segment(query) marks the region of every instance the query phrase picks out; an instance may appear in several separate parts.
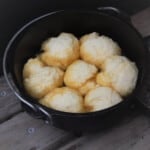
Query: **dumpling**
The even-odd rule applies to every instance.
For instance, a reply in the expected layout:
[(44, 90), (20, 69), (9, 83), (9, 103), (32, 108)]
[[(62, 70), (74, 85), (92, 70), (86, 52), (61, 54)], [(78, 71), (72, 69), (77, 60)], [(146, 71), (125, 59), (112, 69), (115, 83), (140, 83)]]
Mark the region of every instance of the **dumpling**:
[(80, 60), (77, 60), (71, 64), (67, 69), (64, 76), (64, 81), (67, 86), (74, 88), (78, 88), (85, 84), (87, 81), (95, 76), (98, 70), (95, 66), (88, 63), (84, 61)]
[(89, 91), (98, 86), (98, 83), (97, 85), (96, 81), (94, 77), (93, 79), (91, 79), (87, 81), (85, 82), (87, 83), (85, 83), (80, 87), (77, 89), (82, 96), (83, 94), (83, 96), (87, 94)]
[(103, 35), (99, 36), (98, 33), (94, 32), (83, 36), (80, 40), (81, 45), (80, 48), (80, 54), (82, 59), (88, 62), (97, 66), (97, 67), (101, 67), (102, 63), (109, 57), (113, 55), (120, 55), (121, 53), (121, 49), (117, 43), (110, 38), (108, 37)]
[(90, 112), (102, 110), (113, 106), (121, 102), (122, 100), (122, 99), (119, 94), (115, 91), (108, 87), (97, 87), (95, 88), (88, 92), (88, 93), (85, 97), (84, 104), (86, 108), (87, 112)]
[(24, 66), (23, 71), (23, 78), (25, 78), (29, 77), (34, 74), (38, 73), (39, 71), (44, 65), (37, 56), (36, 58), (30, 58)]
[(41, 49), (45, 52), (41, 54), (41, 57), (42, 61), (48, 65), (59, 67), (63, 69), (66, 69), (68, 65), (69, 65), (75, 60), (79, 58), (79, 44), (78, 40), (73, 34), (67, 33), (62, 33), (57, 37), (53, 37), (48, 39), (42, 44), (42, 48)]
[(112, 88), (118, 92), (121, 96), (126, 96), (132, 92), (136, 85), (138, 74), (138, 70), (134, 62), (131, 62), (130, 60), (123, 56), (112, 56), (106, 60), (102, 66), (103, 70), (103, 71), (98, 74), (96, 78), (96, 81), (99, 85), (104, 86), (108, 86)]
[(25, 65), (24, 70), (23, 68), (24, 84), (25, 88), (28, 93), (33, 97), (38, 99), (43, 97), (44, 96), (53, 89), (62, 85), (63, 84), (63, 80), (64, 72), (58, 68), (54, 67), (44, 66), (44, 65), (39, 59), (35, 58), (33, 59), (29, 59)]
[(82, 97), (77, 91), (67, 87), (63, 87), (61, 88), (57, 88), (55, 89), (44, 97), (44, 98), (40, 100), (40, 103), (50, 108), (54, 108), (53, 109), (65, 112), (78, 113), (82, 112), (84, 111), (83, 104), (83, 99)]

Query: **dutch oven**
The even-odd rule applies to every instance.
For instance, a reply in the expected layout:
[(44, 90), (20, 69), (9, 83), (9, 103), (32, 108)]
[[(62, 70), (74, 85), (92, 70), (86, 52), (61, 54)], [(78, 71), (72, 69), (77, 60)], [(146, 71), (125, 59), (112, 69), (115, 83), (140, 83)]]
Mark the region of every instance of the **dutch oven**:
[[(146, 108), (149, 109), (147, 105), (148, 98), (143, 95), (145, 89), (146, 83), (146, 79), (148, 75), (148, 50), (141, 36), (133, 26), (127, 14), (121, 11), (116, 8), (110, 7), (101, 7), (96, 10), (61, 10), (49, 13), (39, 17), (31, 21), (21, 28), (13, 37), (8, 44), (7, 48), (6, 48), (3, 60), (3, 67), (4, 75), (10, 87), (21, 102), (26, 111), (37, 118), (40, 118), (45, 120), (55, 127), (70, 131), (78, 132), (83, 131), (91, 131), (108, 126), (114, 123), (125, 115), (129, 110), (129, 106), (136, 101), (137, 101)], [(72, 33), (79, 38), (82, 35), (92, 32), (97, 32), (108, 36), (119, 43), (120, 46), (123, 50), (123, 54), (133, 61), (136, 62), (139, 72), (137, 84), (135, 90), (120, 103), (110, 108), (103, 110), (94, 112), (84, 113), (70, 113), (58, 111), (44, 106), (40, 104), (34, 99), (29, 96), (25, 91), (23, 84), (22, 72), (25, 62), (31, 57), (40, 52), (41, 43), (49, 37), (53, 36), (57, 36), (60, 32), (67, 32)]]

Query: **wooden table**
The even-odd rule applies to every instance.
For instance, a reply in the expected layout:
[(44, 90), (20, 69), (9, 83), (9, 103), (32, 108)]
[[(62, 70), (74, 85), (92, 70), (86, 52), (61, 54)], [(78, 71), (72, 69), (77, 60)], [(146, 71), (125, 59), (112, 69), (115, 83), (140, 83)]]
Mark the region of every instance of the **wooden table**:
[[(0, 150), (58, 150), (56, 149), (65, 150), (150, 150), (150, 118), (137, 110), (133, 110), (128, 117), (127, 117), (120, 123), (114, 127), (110, 129), (96, 133), (90, 134), (85, 132), (81, 137), (77, 137), (72, 134), (50, 126), (45, 123), (44, 121), (32, 118), (25, 112), (22, 109), (19, 102), (10, 89), (2, 76), (0, 79), (0, 139)], [(134, 25), (144, 37), (150, 35), (150, 7), (132, 16), (132, 21)]]

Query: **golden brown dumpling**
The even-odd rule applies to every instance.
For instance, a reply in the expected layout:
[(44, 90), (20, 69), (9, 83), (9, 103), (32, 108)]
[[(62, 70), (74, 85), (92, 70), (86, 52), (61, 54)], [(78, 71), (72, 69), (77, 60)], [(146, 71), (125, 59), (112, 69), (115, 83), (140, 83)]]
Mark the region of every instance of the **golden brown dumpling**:
[(106, 36), (103, 35), (99, 36), (98, 33), (94, 32), (83, 36), (80, 40), (81, 45), (80, 48), (80, 54), (82, 59), (88, 62), (97, 66), (97, 67), (101, 67), (101, 64), (109, 57), (113, 55), (120, 55), (121, 53), (121, 49), (117, 43), (110, 38)]
[(62, 85), (63, 83), (63, 78), (64, 72), (58, 68), (46, 66), (43, 66), (45, 65), (41, 63), (39, 59), (35, 58), (36, 59), (29, 59), (27, 63), (26, 63), (23, 71), (24, 81), (24, 85), (27, 92), (33, 97), (38, 99), (43, 97), (44, 96), (53, 89)]
[(108, 86), (112, 88), (118, 92), (121, 96), (125, 96), (131, 93), (133, 90), (135, 88), (138, 75), (138, 70), (135, 64), (136, 63), (131, 62), (130, 60), (123, 56), (112, 56), (106, 60), (102, 66), (103, 70), (102, 72), (97, 75), (96, 80), (99, 85), (104, 86)]
[(78, 113), (83, 112), (84, 108), (83, 110), (83, 99), (82, 97), (77, 91), (67, 87), (63, 87), (61, 88), (57, 88), (55, 89), (44, 97), (44, 98), (40, 100), (40, 103), (50, 108), (51, 108), (61, 111), (65, 112)]
[(74, 88), (78, 88), (85, 84), (88, 80), (94, 77), (97, 72), (98, 69), (95, 66), (88, 63), (84, 61), (80, 60), (77, 60), (71, 64), (67, 69), (65, 73), (64, 80), (65, 84), (70, 87)]
[(34, 74), (38, 73), (39, 71), (44, 65), (37, 56), (36, 58), (30, 58), (24, 66), (23, 71), (23, 78), (25, 78), (29, 77)]
[(79, 44), (78, 40), (73, 34), (67, 33), (61, 33), (58, 37), (54, 37), (50, 38), (43, 43), (42, 46), (42, 50), (44, 50), (44, 53), (41, 54), (41, 58), (43, 62), (44, 62), (48, 65), (59, 67), (63, 69), (66, 69), (68, 65), (69, 65), (75, 60), (79, 58)]
[(87, 109), (87, 111), (91, 111), (90, 112), (102, 110), (113, 106), (121, 102), (122, 100), (122, 99), (118, 93), (112, 89), (108, 87), (97, 87), (95, 88), (88, 92), (88, 93), (85, 97), (84, 104)]
[(87, 83), (85, 83), (80, 87), (77, 89), (82, 96), (83, 94), (83, 96), (87, 94), (89, 91), (98, 86), (94, 77), (93, 79), (91, 79), (87, 81), (85, 82)]

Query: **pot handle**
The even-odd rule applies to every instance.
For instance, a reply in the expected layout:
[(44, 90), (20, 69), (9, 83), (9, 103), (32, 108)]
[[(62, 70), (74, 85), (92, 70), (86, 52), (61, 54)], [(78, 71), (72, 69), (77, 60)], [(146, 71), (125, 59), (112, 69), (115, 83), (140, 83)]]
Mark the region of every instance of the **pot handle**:
[(52, 119), (52, 115), (49, 114), (51, 113), (49, 113), (40, 106), (39, 106), (36, 104), (34, 104), (30, 102), (30, 103), (26, 101), (24, 102), (25, 101), (21, 101), (21, 104), (24, 109), (32, 116), (38, 119), (43, 119), (47, 122), (45, 123), (52, 125), (53, 123)]
[(109, 14), (109, 15), (117, 17), (129, 23), (131, 23), (131, 19), (129, 15), (125, 12), (117, 8), (109, 6), (105, 7), (98, 7), (97, 9), (101, 12), (103, 12)]
[(37, 106), (36, 104), (37, 109), (44, 115), (44, 118), (47, 124), (53, 125), (52, 117), (53, 116), (49, 113), (44, 109), (40, 106)]

